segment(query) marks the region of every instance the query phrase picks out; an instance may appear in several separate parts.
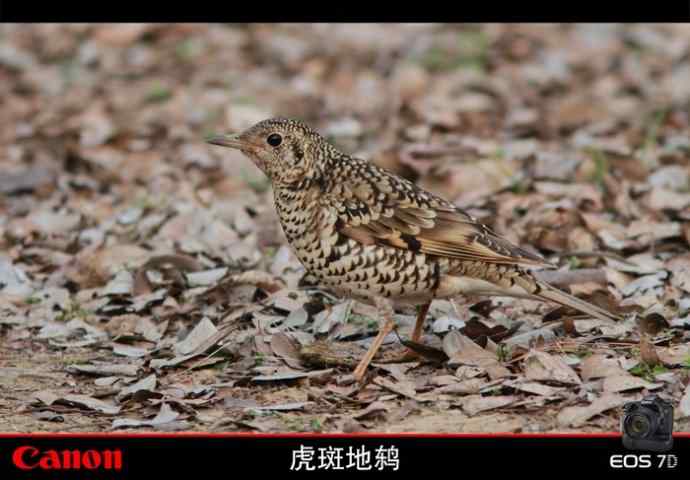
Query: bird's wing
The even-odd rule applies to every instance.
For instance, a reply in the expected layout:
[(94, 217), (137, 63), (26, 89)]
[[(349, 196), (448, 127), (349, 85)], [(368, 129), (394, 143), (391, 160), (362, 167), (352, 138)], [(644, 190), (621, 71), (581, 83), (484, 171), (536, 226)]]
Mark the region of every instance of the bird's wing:
[(473, 261), (484, 261), (492, 263), (553, 267), (541, 257), (518, 247), (494, 233), (489, 228), (449, 202), (421, 189), (409, 181), (402, 179), (372, 165), (358, 164), (357, 175), (345, 175), (331, 185), (330, 191), (321, 197), (325, 207), (336, 213), (338, 220), (335, 226), (339, 233), (364, 244), (378, 244), (416, 251), (430, 255)]

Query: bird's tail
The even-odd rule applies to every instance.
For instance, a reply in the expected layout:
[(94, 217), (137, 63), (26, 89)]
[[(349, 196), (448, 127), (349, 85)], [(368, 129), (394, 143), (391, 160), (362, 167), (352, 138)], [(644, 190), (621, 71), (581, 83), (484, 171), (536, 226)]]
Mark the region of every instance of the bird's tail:
[(531, 294), (541, 299), (552, 301), (561, 305), (573, 308), (581, 312), (602, 320), (612, 320), (617, 321), (623, 318), (606, 310), (576, 297), (554, 287), (542, 281), (537, 280), (528, 273), (527, 278), (523, 277), (523, 281), (528, 281), (529, 285), (520, 285)]
[(534, 300), (549, 301), (572, 308), (601, 320), (623, 320), (620, 316), (567, 293), (552, 286), (547, 283), (536, 278), (532, 273), (519, 267), (504, 272), (504, 276), (498, 278), (494, 277), (492, 281), (464, 276), (446, 276), (445, 281), (445, 290), (454, 294), (461, 292), (467, 294), (472, 294), (492, 296), (507, 296)]

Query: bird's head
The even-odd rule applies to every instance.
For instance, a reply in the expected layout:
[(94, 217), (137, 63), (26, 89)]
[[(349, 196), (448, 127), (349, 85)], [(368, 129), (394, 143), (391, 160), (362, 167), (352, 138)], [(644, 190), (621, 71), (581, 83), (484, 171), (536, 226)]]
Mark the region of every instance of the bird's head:
[(214, 135), (207, 138), (207, 142), (216, 145), (238, 149), (252, 160), (271, 180), (273, 184), (291, 184), (309, 176), (313, 176), (315, 172), (319, 158), (319, 147), (326, 145), (325, 140), (317, 133), (306, 125), (299, 121), (285, 118), (272, 118), (260, 122), (239, 134), (229, 135)]

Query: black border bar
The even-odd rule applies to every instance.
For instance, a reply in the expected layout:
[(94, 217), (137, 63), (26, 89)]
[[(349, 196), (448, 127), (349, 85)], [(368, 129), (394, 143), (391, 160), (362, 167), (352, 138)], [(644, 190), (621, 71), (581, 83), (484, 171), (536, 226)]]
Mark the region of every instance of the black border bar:
[(645, 2), (607, 2), (588, 0), (573, 2), (562, 2), (526, 0), (515, 2), (492, 0), (457, 2), (440, 1), (434, 2), (368, 2), (357, 0), (338, 0), (327, 2), (288, 0), (258, 4), (250, 1), (236, 1), (198, 0), (191, 2), (120, 0), (116, 2), (97, 2), (89, 0), (73, 0), (35, 3), (19, 0), (1, 0), (0, 5), (0, 21), (11, 22), (262, 22), (530, 22), (690, 22), (690, 0), (671, 0), (651, 5)]
[[(213, 472), (217, 475), (244, 476), (247, 471), (254, 475), (303, 474), (309, 464), (313, 467), (306, 474), (327, 473), (331, 475), (371, 474), (382, 475), (451, 475), (461, 477), (481, 474), (493, 477), (505, 475), (557, 475), (564, 472), (575, 475), (598, 473), (615, 474), (620, 471), (627, 476), (633, 471), (687, 474), (690, 470), (690, 434), (674, 434), (674, 447), (664, 454), (628, 451), (623, 447), (620, 434), (585, 434), (579, 435), (545, 434), (450, 435), (322, 434), (209, 434), (187, 433), (165, 434), (112, 434), (0, 434), (0, 478), (37, 478), (65, 474), (96, 478), (107, 476), (138, 478), (149, 472), (159, 476), (199, 475)], [(323, 451), (339, 451), (341, 470), (323, 469), (319, 458)], [(58, 469), (52, 468), (55, 464), (40, 459), (57, 455), (64, 462), (66, 458), (84, 460), (81, 466), (60, 464)], [(111, 460), (108, 468), (89, 469), (114, 452), (118, 455), (117, 469)], [(359, 465), (366, 470), (358, 469), (353, 452), (369, 452), (369, 462), (363, 460)], [(300, 458), (306, 460), (297, 472)], [(298, 452), (313, 453), (311, 457)], [(377, 462), (377, 455), (383, 459)]]

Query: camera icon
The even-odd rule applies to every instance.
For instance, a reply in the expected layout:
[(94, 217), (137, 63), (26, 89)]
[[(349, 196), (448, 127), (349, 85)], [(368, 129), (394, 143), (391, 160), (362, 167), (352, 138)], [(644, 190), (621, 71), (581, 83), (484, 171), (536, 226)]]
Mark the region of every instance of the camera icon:
[(671, 449), (673, 445), (673, 405), (655, 395), (650, 395), (639, 401), (626, 403), (624, 407), (624, 412), (621, 422), (621, 429), (623, 436), (623, 445), (630, 450), (643, 450), (657, 452), (665, 452)]

